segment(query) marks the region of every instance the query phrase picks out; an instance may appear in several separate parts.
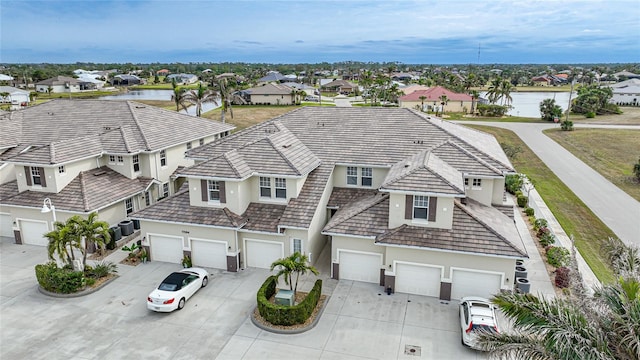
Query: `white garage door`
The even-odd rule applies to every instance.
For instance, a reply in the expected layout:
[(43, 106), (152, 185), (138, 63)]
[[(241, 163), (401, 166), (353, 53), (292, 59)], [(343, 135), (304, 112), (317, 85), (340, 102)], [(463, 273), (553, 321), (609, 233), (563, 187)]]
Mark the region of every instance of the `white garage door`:
[(183, 256), (183, 240), (181, 237), (177, 237), (165, 235), (148, 235), (150, 243), (150, 257), (153, 261), (157, 261), (181, 264)]
[(0, 236), (5, 237), (9, 237), (13, 238), (14, 237), (13, 228), (12, 222), (10, 214), (0, 214)]
[(379, 283), (380, 279), (380, 271), (382, 264), (382, 254), (377, 254), (363, 253), (338, 250), (339, 258), (339, 279), (351, 280), (374, 283)]
[(398, 263), (396, 264), (395, 279), (395, 291), (405, 293), (420, 295), (439, 297), (440, 293), (441, 273), (441, 268), (425, 266), (414, 264)]
[(284, 257), (284, 247), (283, 243), (277, 242), (266, 241), (245, 239), (245, 252), (246, 266), (251, 267), (264, 268), (269, 269), (273, 262)]
[(485, 273), (453, 269), (452, 282), (451, 299), (460, 299), (466, 296), (477, 296), (489, 298), (500, 291), (502, 278), (500, 274)]
[(44, 246), (48, 246), (48, 240), (44, 236), (45, 233), (49, 232), (47, 222), (43, 221), (31, 220), (19, 220), (22, 241), (24, 245), (25, 244)]
[(191, 239), (191, 252), (192, 262), (194, 266), (205, 267), (220, 269), (227, 269), (226, 254), (227, 244), (223, 242), (219, 242)]

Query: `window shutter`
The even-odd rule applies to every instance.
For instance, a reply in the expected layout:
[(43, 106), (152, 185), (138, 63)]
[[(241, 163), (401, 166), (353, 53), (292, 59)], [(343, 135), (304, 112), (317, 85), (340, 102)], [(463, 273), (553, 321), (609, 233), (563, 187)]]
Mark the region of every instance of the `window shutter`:
[(429, 197), (429, 207), (428, 220), (429, 222), (436, 221), (437, 205), (437, 197)]
[(42, 187), (46, 187), (46, 178), (45, 174), (44, 169), (43, 167), (40, 167), (39, 170), (41, 181), (41, 185)]
[(32, 185), (31, 170), (30, 172), (31, 168), (29, 166), (25, 166), (24, 168), (25, 172), (26, 180), (27, 185), (30, 186)]
[(219, 186), (220, 198), (220, 203), (226, 203), (226, 198), (225, 183), (224, 181), (220, 181), (218, 182)]
[(411, 195), (406, 195), (405, 206), (405, 219), (412, 219), (413, 217), (413, 196)]
[(201, 197), (203, 202), (207, 202), (209, 200), (208, 197), (208, 181), (204, 179), (201, 179)]

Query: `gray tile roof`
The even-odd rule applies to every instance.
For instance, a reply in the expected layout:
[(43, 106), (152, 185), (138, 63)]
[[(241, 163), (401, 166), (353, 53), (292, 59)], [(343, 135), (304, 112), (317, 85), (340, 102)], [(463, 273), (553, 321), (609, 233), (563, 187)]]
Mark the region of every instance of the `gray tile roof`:
[[(204, 137), (232, 130), (233, 126), (206, 119), (178, 113), (130, 101), (88, 100), (54, 100), (0, 117), (0, 148), (22, 145), (37, 147), (50, 146), (49, 152), (54, 155), (42, 163), (53, 164), (60, 162), (56, 159), (75, 159), (83, 146), (87, 146), (94, 152), (96, 136), (100, 139), (102, 150), (108, 153), (137, 153), (143, 151), (155, 151)], [(45, 159), (44, 153), (38, 153), (33, 159)]]
[(255, 95), (288, 95), (290, 96), (293, 89), (285, 85), (281, 84), (267, 83), (267, 84), (249, 89), (248, 90), (252, 96)]
[(241, 228), (248, 230), (266, 232), (277, 233), (280, 220), (285, 210), (286, 206), (284, 205), (280, 205), (256, 203), (251, 203), (245, 212), (242, 216), (246, 220), (246, 224)]
[(327, 204), (327, 208), (339, 208), (359, 199), (366, 196), (371, 196), (377, 194), (377, 189), (350, 188), (334, 187), (330, 197)]
[(477, 156), (466, 150), (461, 146), (452, 141), (449, 140), (435, 147), (430, 151), (459, 171), (466, 174), (484, 176), (501, 176), (502, 172), (497, 168), (491, 165)]
[(417, 192), (425, 192), (452, 195), (463, 195), (465, 194), (462, 174), (447, 163), (443, 161), (434, 154), (427, 150), (423, 150), (403, 161), (398, 162), (392, 166), (380, 189), (389, 190), (395, 190)]
[(77, 84), (79, 83), (78, 79), (70, 77), (62, 76), (57, 76), (52, 78), (46, 79), (36, 83), (36, 85), (63, 85), (67, 83), (72, 84)]
[(323, 234), (337, 234), (367, 237), (376, 237), (375, 243), (382, 245), (394, 245), (437, 249), (481, 254), (518, 257), (526, 257), (527, 253), (512, 220), (495, 209), (470, 200), (468, 205), (463, 205), (456, 199), (453, 214), (453, 220), (452, 229), (444, 229), (402, 225), (393, 229), (388, 229), (388, 217), (389, 201), (387, 196), (376, 196), (364, 198), (337, 211), (335, 215), (327, 224), (323, 230)]
[(82, 172), (75, 178), (59, 193), (46, 193), (34, 191), (25, 191), (19, 194), (15, 181), (0, 186), (0, 200), (3, 205), (12, 205), (41, 208), (44, 198), (50, 198), (58, 210), (62, 210), (82, 212), (89, 212), (101, 209), (113, 203), (124, 200), (142, 192), (154, 181), (148, 178), (130, 179), (106, 167), (102, 167)]
[(132, 219), (161, 221), (188, 224), (206, 225), (233, 228), (239, 228), (245, 221), (242, 217), (232, 212), (226, 208), (222, 209), (190, 206), (188, 190), (178, 193), (151, 206), (130, 215)]
[(297, 198), (291, 198), (281, 218), (280, 223), (280, 227), (308, 228), (318, 207), (321, 198), (325, 190), (329, 186), (328, 181), (333, 171), (334, 165), (324, 163), (309, 174)]

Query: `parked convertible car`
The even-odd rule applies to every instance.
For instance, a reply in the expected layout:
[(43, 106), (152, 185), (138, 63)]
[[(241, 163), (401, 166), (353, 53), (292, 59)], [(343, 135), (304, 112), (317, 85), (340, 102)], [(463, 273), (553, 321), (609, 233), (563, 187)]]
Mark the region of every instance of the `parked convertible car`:
[(499, 331), (495, 308), (495, 306), (487, 299), (479, 297), (465, 297), (461, 299), (459, 311), (461, 331), (461, 341), (463, 345), (476, 349), (480, 349), (476, 343), (477, 331), (482, 330), (492, 332), (497, 332)]
[(206, 286), (208, 282), (208, 274), (206, 270), (199, 268), (187, 268), (180, 271), (172, 273), (164, 279), (157, 289), (153, 290), (149, 295), (147, 299), (147, 309), (160, 312), (169, 312), (183, 308), (187, 300), (197, 292), (201, 288)]

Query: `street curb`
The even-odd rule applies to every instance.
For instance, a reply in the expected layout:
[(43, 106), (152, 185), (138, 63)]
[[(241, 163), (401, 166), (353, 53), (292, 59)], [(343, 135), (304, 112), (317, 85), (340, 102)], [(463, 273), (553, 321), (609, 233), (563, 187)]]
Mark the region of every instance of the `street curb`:
[(119, 275), (115, 275), (97, 287), (75, 293), (69, 294), (64, 294), (52, 292), (46, 290), (39, 285), (37, 287), (39, 292), (43, 294), (51, 297), (60, 298), (72, 298), (84, 296), (91, 294), (99, 290), (119, 277)]
[(251, 313), (251, 320), (254, 325), (263, 330), (279, 334), (298, 334), (303, 333), (309, 330), (314, 328), (317, 324), (322, 316), (327, 304), (330, 299), (330, 295), (326, 295), (326, 297), (322, 307), (318, 313), (316, 317), (312, 323), (305, 327), (292, 330), (287, 330), (271, 328), (264, 325), (257, 321), (254, 314), (257, 307), (256, 305)]

